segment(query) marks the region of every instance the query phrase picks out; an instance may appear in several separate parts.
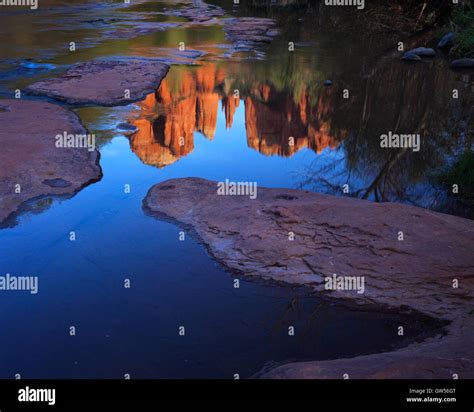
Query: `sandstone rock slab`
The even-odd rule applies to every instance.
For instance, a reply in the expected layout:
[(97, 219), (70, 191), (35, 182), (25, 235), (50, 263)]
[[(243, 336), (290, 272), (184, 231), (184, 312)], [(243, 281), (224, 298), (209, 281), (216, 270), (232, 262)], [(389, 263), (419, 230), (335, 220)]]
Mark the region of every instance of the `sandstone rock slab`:
[(114, 60), (96, 60), (77, 64), (58, 77), (42, 80), (29, 86), (26, 91), (31, 94), (44, 96), (73, 105), (91, 105), (110, 106), (128, 104), (145, 98), (147, 94), (157, 89), (169, 70), (169, 66), (163, 63), (151, 60), (145, 61), (141, 60), (125, 59)]
[(273, 19), (252, 17), (236, 17), (236, 18), (223, 19), (223, 27), (227, 38), (233, 43), (234, 47), (237, 51), (251, 51), (262, 44), (271, 42), (275, 36), (279, 35), (279, 31), (276, 27), (276, 23)]
[[(19, 211), (25, 202), (48, 195), (61, 196), (71, 196), (84, 187), (100, 179), (102, 174), (99, 164), (99, 151), (85, 148), (56, 148), (56, 135), (65, 133), (76, 134), (87, 134), (79, 119), (73, 112), (51, 103), (20, 100), (0, 100), (0, 162), (0, 224), (6, 224), (7, 219)], [(17, 194), (17, 184), (21, 190)], [(9, 219), (8, 225), (14, 223)]]
[[(171, 179), (154, 186), (144, 200), (144, 209), (152, 215), (172, 220), (193, 230), (206, 246), (212, 256), (230, 270), (244, 275), (275, 280), (290, 284), (304, 284), (323, 294), (328, 294), (332, 297), (396, 308), (409, 308), (451, 322), (447, 330), (447, 335), (397, 351), (344, 360), (296, 363), (282, 366), (260, 375), (264, 377), (323, 378), (342, 376), (341, 371), (351, 370), (356, 377), (417, 377), (422, 376), (452, 378), (450, 371), (473, 377), (474, 349), (468, 344), (474, 336), (474, 322), (471, 313), (474, 300), (474, 221), (433, 212), (411, 206), (388, 203), (374, 203), (363, 200), (331, 196), (298, 190), (258, 188), (258, 196), (254, 201), (247, 196), (218, 196), (217, 183), (199, 178)], [(354, 291), (324, 289), (325, 277), (333, 275), (365, 277), (365, 292), (361, 295)], [(457, 280), (459, 287), (453, 287), (453, 279)], [(294, 240), (289, 240), (289, 233), (294, 234)], [(403, 232), (403, 241), (398, 240)]]
[(177, 9), (172, 10), (163, 14), (168, 14), (179, 17), (185, 18), (193, 22), (200, 23), (206, 22), (216, 17), (224, 16), (225, 12), (221, 7), (214, 5), (208, 4), (201, 0), (197, 0), (190, 4), (186, 4), (181, 7)]

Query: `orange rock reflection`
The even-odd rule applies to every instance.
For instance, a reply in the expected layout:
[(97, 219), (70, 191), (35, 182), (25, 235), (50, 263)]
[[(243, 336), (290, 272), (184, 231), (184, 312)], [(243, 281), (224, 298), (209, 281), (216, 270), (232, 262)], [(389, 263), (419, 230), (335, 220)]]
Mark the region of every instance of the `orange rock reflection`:
[[(194, 132), (199, 132), (212, 141), (216, 133), (219, 103), (225, 117), (226, 128), (232, 128), (235, 113), (240, 104), (240, 98), (235, 95), (234, 88), (226, 84), (227, 72), (213, 64), (209, 63), (202, 66), (176, 69), (169, 74), (157, 91), (138, 104), (140, 111), (138, 117), (130, 122), (138, 129), (130, 138), (131, 147), (144, 163), (160, 167), (168, 166), (194, 150)], [(316, 104), (312, 104), (307, 92), (303, 90), (297, 102), (289, 94), (277, 91), (272, 85), (255, 83), (247, 88), (248, 92), (242, 97), (245, 105), (245, 122), (248, 146), (266, 155), (291, 156), (305, 147), (319, 153), (326, 148), (335, 148), (339, 143), (341, 136), (337, 139), (331, 135), (331, 113), (335, 103), (336, 89), (323, 89)]]

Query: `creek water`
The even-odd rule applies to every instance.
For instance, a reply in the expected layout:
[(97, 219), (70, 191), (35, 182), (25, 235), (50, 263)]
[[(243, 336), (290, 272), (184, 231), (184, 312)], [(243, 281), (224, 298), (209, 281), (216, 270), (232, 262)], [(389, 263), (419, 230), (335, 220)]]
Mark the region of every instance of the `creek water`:
[[(13, 40), (1, 45), (0, 96), (10, 98), (16, 89), (65, 69), (68, 64), (98, 57), (119, 56), (161, 57), (164, 49), (173, 48), (182, 40), (190, 48), (208, 52), (196, 65), (174, 65), (159, 89), (141, 102), (117, 108), (74, 108), (86, 127), (98, 138), (103, 178), (69, 199), (44, 198), (32, 203), (14, 226), (0, 230), (0, 274), (39, 277), (39, 293), (3, 292), (0, 301), (0, 331), (4, 349), (0, 353), (0, 378), (11, 378), (17, 373), (30, 378), (121, 378), (127, 373), (136, 378), (227, 378), (251, 376), (269, 362), (314, 359), (332, 359), (389, 350), (436, 332), (438, 326), (420, 317), (368, 308), (356, 309), (323, 299), (307, 290), (241, 279), (239, 289), (234, 287), (234, 277), (213, 261), (198, 242), (188, 235), (181, 242), (178, 227), (145, 215), (141, 203), (152, 185), (171, 178), (196, 176), (214, 180), (255, 181), (262, 187), (297, 187), (343, 195), (342, 187), (347, 184), (352, 195), (375, 201), (398, 201), (465, 216), (472, 212), (449, 199), (444, 188), (434, 183), (432, 176), (471, 143), (462, 126), (472, 105), (465, 93), (457, 100), (446, 98), (454, 87), (465, 90), (472, 86), (468, 75), (449, 71), (441, 61), (428, 61), (414, 67), (395, 61), (381, 66), (365, 39), (354, 37), (348, 42), (346, 33), (324, 31), (325, 21), (314, 24), (305, 16), (276, 14), (283, 35), (251, 56), (225, 57), (229, 45), (221, 26), (185, 27), (178, 25), (165, 31), (123, 39), (108, 36), (109, 25), (123, 20), (181, 23), (183, 18), (160, 14), (182, 4), (178, 2), (142, 2), (125, 8), (121, 2), (106, 3), (45, 1), (37, 13), (0, 10), (1, 33)], [(378, 137), (384, 131), (395, 130), (399, 123), (422, 134), (422, 151), (395, 158), (380, 149)], [(225, 2), (219, 2), (231, 14), (245, 15), (249, 10), (236, 10)], [(80, 46), (73, 54), (66, 47), (73, 40)], [(298, 45), (293, 55), (287, 52), (289, 40)], [(405, 337), (396, 334), (399, 325), (405, 326)], [(124, 122), (137, 129), (134, 133), (124, 130)], [(343, 89), (350, 90), (351, 100), (343, 99)], [(69, 231), (76, 231), (76, 241), (69, 241)], [(322, 86), (325, 79), (334, 81), (331, 87)], [(295, 327), (295, 336), (287, 334), (290, 326)], [(123, 287), (126, 279), (130, 279), (130, 288)]]

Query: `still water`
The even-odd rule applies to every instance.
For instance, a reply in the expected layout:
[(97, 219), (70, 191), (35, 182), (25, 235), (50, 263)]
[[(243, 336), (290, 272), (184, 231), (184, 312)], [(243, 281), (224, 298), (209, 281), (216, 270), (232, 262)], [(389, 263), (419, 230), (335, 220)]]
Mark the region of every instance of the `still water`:
[[(313, 23), (315, 17), (274, 15), (283, 30), (282, 37), (250, 56), (225, 57), (229, 46), (221, 26), (188, 27), (172, 26), (165, 31), (133, 37), (110, 35), (110, 27), (128, 33), (127, 22), (181, 23), (183, 19), (163, 13), (181, 3), (145, 1), (125, 9), (120, 1), (97, 5), (86, 1), (70, 3), (49, 1), (38, 13), (12, 12), (0, 15), (2, 35), (15, 36), (15, 41), (2, 46), (0, 96), (10, 98), (14, 90), (65, 68), (71, 63), (110, 56), (166, 57), (165, 49), (175, 48), (178, 42), (207, 53), (194, 65), (174, 65), (159, 89), (137, 104), (115, 108), (74, 108), (89, 131), (98, 137), (104, 178), (67, 200), (45, 198), (29, 206), (34, 210), (19, 217), (16, 226), (0, 230), (0, 274), (39, 277), (39, 293), (34, 296), (19, 292), (2, 293), (0, 304), (0, 331), (4, 349), (0, 354), (0, 377), (8, 378), (20, 373), (23, 377), (120, 378), (127, 373), (136, 378), (232, 378), (236, 373), (248, 378), (269, 362), (312, 359), (330, 359), (387, 350), (425, 336), (440, 325), (427, 324), (425, 319), (371, 309), (358, 310), (315, 297), (305, 290), (240, 279), (240, 288), (234, 288), (234, 277), (213, 261), (198, 242), (189, 236), (180, 242), (178, 227), (144, 215), (141, 202), (152, 185), (171, 178), (196, 176), (214, 180), (255, 181), (264, 187), (297, 187), (343, 195), (343, 185), (348, 185), (351, 195), (375, 201), (397, 201), (470, 217), (470, 207), (451, 199), (433, 177), (472, 144), (468, 123), (472, 102), (467, 92), (457, 100), (447, 98), (454, 87), (467, 91), (472, 85), (469, 75), (449, 71), (440, 60), (412, 66), (377, 59), (385, 44), (375, 46), (356, 36), (348, 44), (347, 33), (324, 31), (326, 22)], [(422, 151), (391, 155), (380, 149), (378, 136), (401, 125), (422, 135)], [(65, 47), (71, 40), (82, 46), (72, 55)], [(286, 52), (290, 40), (299, 45), (293, 54)], [(398, 325), (405, 325), (405, 339), (396, 335)], [(231, 14), (244, 14), (248, 11), (229, 8)], [(69, 241), (69, 231), (76, 231), (76, 242)], [(288, 327), (295, 326), (296, 336), (288, 336)], [(334, 81), (331, 87), (322, 86), (325, 79)], [(185, 336), (178, 335), (180, 326), (185, 327)], [(136, 131), (127, 131), (123, 124), (135, 127)], [(345, 100), (343, 90), (349, 90), (350, 98)], [(125, 279), (129, 279), (131, 288), (124, 288)]]

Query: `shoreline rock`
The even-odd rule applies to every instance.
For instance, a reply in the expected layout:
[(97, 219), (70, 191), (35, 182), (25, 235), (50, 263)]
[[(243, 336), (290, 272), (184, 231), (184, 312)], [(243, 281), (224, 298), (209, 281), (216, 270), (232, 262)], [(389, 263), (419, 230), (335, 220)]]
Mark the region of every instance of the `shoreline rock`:
[(256, 47), (262, 44), (271, 43), (274, 37), (278, 36), (280, 32), (276, 27), (276, 23), (273, 19), (252, 17), (236, 17), (236, 18), (223, 19), (223, 28), (226, 34), (227, 39), (231, 41), (235, 52), (241, 52), (254, 51)]
[[(298, 190), (258, 188), (257, 200), (242, 196), (217, 196), (217, 182), (194, 178), (168, 180), (152, 187), (144, 200), (143, 207), (152, 216), (168, 219), (192, 229), (206, 246), (212, 256), (230, 270), (241, 274), (293, 284), (304, 284), (323, 294), (360, 303), (378, 304), (393, 308), (408, 307), (433, 317), (451, 322), (444, 337), (439, 337), (392, 352), (331, 361), (291, 363), (263, 373), (262, 378), (316, 378), (341, 377), (340, 370), (350, 369), (353, 377), (406, 378), (418, 376), (452, 378), (451, 373), (458, 373), (460, 377), (474, 377), (474, 350), (468, 343), (474, 339), (473, 319), (470, 313), (474, 296), (474, 259), (470, 249), (474, 241), (474, 222), (405, 205), (387, 203), (379, 204), (357, 199), (330, 196)], [(366, 290), (363, 295), (350, 291), (325, 291), (324, 278), (335, 273), (344, 276), (365, 276)], [(397, 240), (400, 230), (404, 235), (404, 241)], [(459, 288), (453, 288), (453, 278), (459, 282)], [(294, 241), (288, 241), (289, 232), (294, 233)]]
[(456, 69), (473, 69), (474, 67), (474, 59), (470, 58), (464, 58), (462, 59), (458, 59), (451, 62), (451, 68)]
[[(72, 134), (88, 134), (76, 114), (60, 106), (44, 102), (21, 100), (0, 100), (0, 121), (2, 125), (0, 132), (0, 164), (2, 165), (0, 173), (0, 226), (7, 224), (18, 214), (27, 202), (46, 196), (72, 196), (84, 187), (101, 179), (102, 173), (99, 163), (100, 154), (97, 150), (90, 151), (86, 148), (57, 148), (55, 136), (64, 132)], [(21, 188), (20, 194), (15, 191), (17, 183)]]
[(407, 52), (402, 56), (402, 60), (407, 61), (415, 62), (417, 61), (421, 61), (421, 57), (414, 53), (408, 52)]
[[(33, 95), (44, 96), (73, 105), (90, 105), (107, 106), (126, 105), (143, 99), (150, 93), (157, 89), (168, 72), (169, 66), (161, 62), (152, 60), (126, 59), (119, 60), (95, 60), (74, 65), (64, 73), (54, 78), (42, 80), (27, 87), (26, 92)], [(129, 89), (129, 98), (125, 93)]]
[(180, 50), (176, 48), (152, 47), (148, 47), (145, 49), (141, 49), (137, 48), (133, 50), (142, 57), (131, 57), (128, 59), (137, 60), (141, 60), (145, 61), (149, 60), (163, 63), (170, 66), (175, 65), (195, 65), (198, 59), (205, 57), (207, 53), (202, 50), (197, 50), (189, 48), (184, 50)]
[[(350, 379), (453, 379), (455, 374), (461, 379), (472, 379), (474, 375), (471, 343), (474, 336), (472, 332), (472, 325), (457, 325), (450, 326), (448, 335), (431, 338), (421, 343), (415, 343), (398, 350), (349, 358), (322, 361), (294, 362), (278, 366), (269, 370), (263, 370), (254, 375), (253, 378), (266, 379), (342, 379), (344, 374), (348, 374)], [(465, 330), (471, 327), (471, 331)]]
[(435, 57), (436, 55), (435, 49), (423, 47), (417, 47), (419, 48), (412, 49), (406, 52), (408, 53), (412, 53), (419, 56), (420, 57)]
[(213, 19), (213, 18), (218, 17), (225, 15), (225, 11), (220, 7), (216, 5), (208, 4), (201, 0), (196, 0), (192, 3), (187, 4), (176, 10), (174, 10), (162, 14), (185, 18), (192, 22), (199, 23), (203, 23)]

